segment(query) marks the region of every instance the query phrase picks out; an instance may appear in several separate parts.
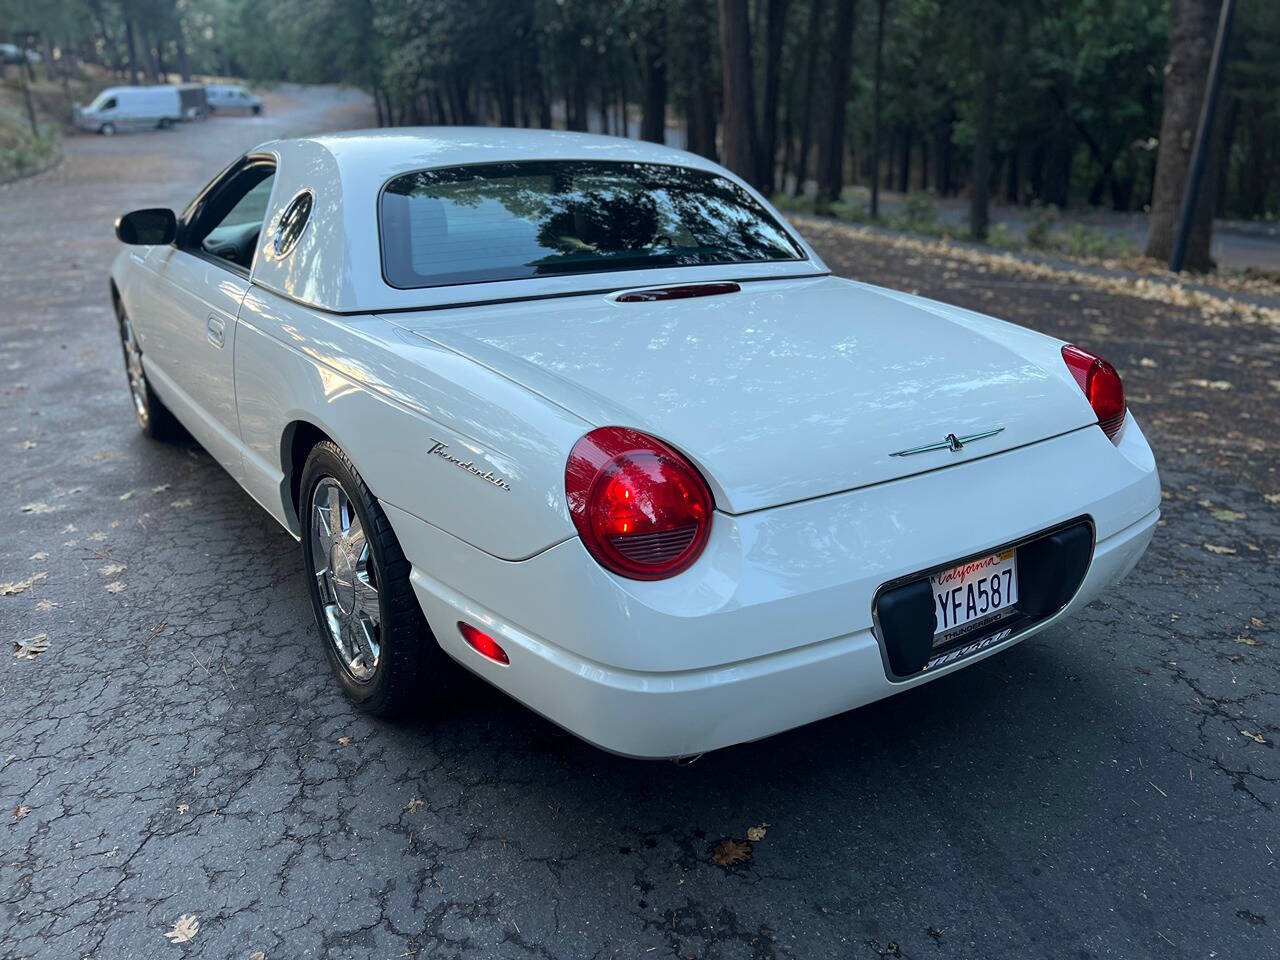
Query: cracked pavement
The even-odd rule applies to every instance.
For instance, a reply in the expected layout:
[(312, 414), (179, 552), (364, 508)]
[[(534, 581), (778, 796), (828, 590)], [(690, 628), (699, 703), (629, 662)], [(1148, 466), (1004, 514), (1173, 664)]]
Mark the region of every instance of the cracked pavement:
[[(1280, 955), (1280, 475), (1280, 330), (1268, 324), (1208, 320), (1195, 309), (899, 252), (883, 239), (812, 222), (803, 228), (838, 272), (984, 310), (1097, 348), (1120, 368), (1161, 465), (1166, 513), (1149, 552), (1128, 579), (1078, 616), (1001, 655), (884, 702), (764, 741), (717, 752), (688, 767), (615, 758), (591, 748), (474, 680), (451, 713), (393, 725), (355, 714), (330, 678), (306, 598), (298, 546), (197, 446), (146, 442), (132, 418), (106, 285), (114, 215), (141, 205), (181, 205), (236, 153), (272, 136), (368, 123), (365, 101), (323, 89), (281, 88), (261, 118), (222, 117), (168, 133), (68, 138), (65, 162), (41, 176), (0, 189), (0, 479), (0, 573), (3, 637), (16, 641), (47, 633), (45, 652), (0, 663), (0, 958), (320, 958), (363, 957), (1033, 958), (1260, 957)], [(748, 862), (721, 868), (710, 859), (716, 843), (768, 823)], [(163, 936), (186, 913), (200, 920), (195, 938), (173, 946)]]

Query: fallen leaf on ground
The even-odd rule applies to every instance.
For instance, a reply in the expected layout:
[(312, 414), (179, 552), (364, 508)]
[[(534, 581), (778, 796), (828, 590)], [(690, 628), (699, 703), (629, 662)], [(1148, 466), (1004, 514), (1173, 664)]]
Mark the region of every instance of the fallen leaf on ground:
[(748, 840), (755, 842), (763, 840), (766, 835), (769, 824), (766, 823), (748, 828), (747, 833)]
[(1232, 547), (1214, 544), (1205, 543), (1204, 548), (1209, 552), (1220, 555), (1233, 555), (1237, 553), (1236, 549)]
[(106, 459), (109, 455), (109, 451), (98, 451), (90, 454), (90, 459), (94, 461), (101, 461)]
[(247, 960), (266, 960), (266, 954), (262, 951), (256, 951), (249, 956)]
[(1211, 514), (1215, 519), (1226, 522), (1236, 522), (1246, 518), (1246, 513), (1220, 508), (1211, 510)]
[(337, 741), (340, 746), (348, 746), (353, 743), (353, 739), (349, 736), (343, 736), (339, 737)]
[(1250, 618), (1251, 625), (1256, 628), (1262, 628), (1264, 625), (1264, 621), (1257, 617), (1254, 616)]
[(48, 558), (48, 554), (42, 551), (34, 554), (28, 559), (30, 560), (40, 562), (46, 561)]
[(1280, 503), (1280, 494), (1269, 494), (1264, 496), (1267, 503), (1274, 504)]
[(199, 928), (199, 922), (197, 916), (184, 914), (164, 936), (173, 944), (179, 944), (188, 942), (194, 938)]
[(1229, 381), (1222, 380), (1191, 379), (1186, 382), (1190, 385), (1206, 389), (1210, 389), (1220, 391), (1227, 391), (1232, 389), (1232, 385)]
[(151, 487), (151, 493), (158, 493), (166, 491), (170, 488), (171, 485), (167, 483)]
[(415, 796), (411, 798), (406, 807), (406, 810), (411, 813), (416, 812), (422, 805), (422, 801)]
[(21, 449), (28, 450), (36, 448), (39, 444), (35, 441), (29, 440), (24, 440), (20, 445)]
[(44, 598), (37, 602), (36, 606), (39, 611), (46, 612), (53, 611), (59, 604), (47, 598)]
[(126, 501), (132, 499), (134, 495), (134, 490), (129, 490), (124, 493), (117, 498), (121, 501)]
[(1254, 733), (1247, 730), (1240, 730), (1241, 735), (1259, 744), (1266, 744), (1267, 742), (1265, 738), (1259, 733)]
[(19, 594), (29, 589), (36, 583), (47, 578), (48, 573), (43, 571), (32, 575), (31, 577), (25, 580), (0, 584), (0, 596), (7, 596)]
[(119, 573), (123, 572), (126, 568), (126, 564), (113, 562), (105, 565), (99, 568), (99, 573), (104, 576), (114, 576)]
[(1261, 641), (1251, 637), (1247, 637), (1243, 635), (1239, 635), (1234, 642), (1256, 647), (1262, 645)]
[(22, 506), (20, 512), (26, 514), (45, 514), (53, 511), (53, 508), (42, 502), (33, 502)]
[(99, 542), (105, 541), (107, 538), (107, 534), (102, 531), (95, 531), (86, 538), (92, 541)]
[(33, 660), (48, 649), (47, 633), (41, 633), (32, 637), (14, 641), (14, 657), (20, 659)]
[(731, 838), (726, 838), (716, 845), (711, 854), (711, 859), (714, 864), (723, 867), (731, 866), (749, 861), (752, 857), (753, 852), (750, 843), (742, 840)]
[(176, 808), (177, 812), (181, 815), (185, 815), (189, 810), (189, 805), (185, 803), (179, 803)]
[(191, 498), (183, 498), (183, 499), (172, 501), (170, 504), (171, 507), (181, 509), (191, 507), (193, 502)]
[(25, 805), (21, 805), (14, 808), (12, 816), (15, 821), (23, 819), (31, 812), (31, 808)]
[(122, 581), (114, 581), (107, 584), (105, 588), (108, 592), (117, 593), (124, 591), (126, 588), (126, 584)]

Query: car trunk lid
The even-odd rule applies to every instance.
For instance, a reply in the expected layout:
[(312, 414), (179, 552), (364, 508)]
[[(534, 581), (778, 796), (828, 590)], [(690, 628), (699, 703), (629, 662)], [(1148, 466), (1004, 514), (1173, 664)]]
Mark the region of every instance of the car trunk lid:
[[(1067, 432), (1092, 422), (1090, 409), (1065, 372), (1050, 372), (1008, 344), (1018, 338), (994, 336), (983, 325), (1006, 328), (994, 321), (962, 322), (963, 311), (831, 277), (742, 283), (740, 290), (693, 298), (619, 300), (619, 292), (388, 315), (385, 319), (487, 366), (595, 425), (619, 424), (644, 430), (684, 451), (707, 475), (720, 510), (741, 513), (853, 489), (964, 462)], [(980, 434), (985, 437), (917, 453), (905, 451)]]

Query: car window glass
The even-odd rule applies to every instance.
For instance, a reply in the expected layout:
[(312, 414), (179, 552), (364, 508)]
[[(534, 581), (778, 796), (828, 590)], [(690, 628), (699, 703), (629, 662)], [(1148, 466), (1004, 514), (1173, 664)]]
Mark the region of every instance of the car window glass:
[(275, 170), (268, 166), (255, 166), (238, 174), (211, 200), (210, 205), (201, 212), (186, 240), (187, 246), (197, 246), (206, 253), (228, 261), (246, 270), (251, 270), (272, 189)]
[(387, 185), (382, 196), (380, 224), (384, 270), (390, 284), (404, 288), (605, 271), (693, 265), (800, 260), (805, 255), (784, 228), (742, 187), (714, 172), (669, 165), (610, 161), (523, 161), (422, 171), (397, 177)]
[(274, 253), (276, 257), (288, 256), (296, 244), (307, 224), (314, 203), (312, 194), (309, 190), (301, 193), (290, 202), (280, 217), (273, 240)]
[(116, 108), (117, 104), (116, 98), (112, 97), (104, 101), (99, 109), (105, 110)]

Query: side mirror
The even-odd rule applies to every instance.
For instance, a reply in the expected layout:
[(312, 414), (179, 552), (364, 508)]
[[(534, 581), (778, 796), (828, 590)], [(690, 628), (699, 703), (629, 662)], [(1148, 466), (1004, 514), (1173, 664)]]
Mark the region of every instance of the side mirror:
[(161, 245), (173, 242), (177, 234), (177, 218), (172, 210), (161, 208), (150, 208), (131, 212), (117, 219), (115, 225), (116, 237), (125, 244), (138, 245)]

